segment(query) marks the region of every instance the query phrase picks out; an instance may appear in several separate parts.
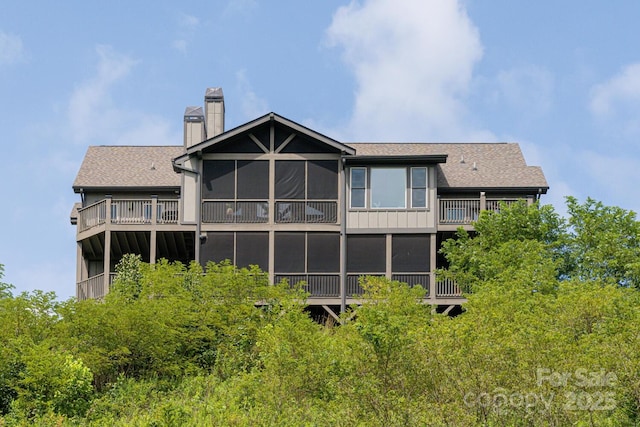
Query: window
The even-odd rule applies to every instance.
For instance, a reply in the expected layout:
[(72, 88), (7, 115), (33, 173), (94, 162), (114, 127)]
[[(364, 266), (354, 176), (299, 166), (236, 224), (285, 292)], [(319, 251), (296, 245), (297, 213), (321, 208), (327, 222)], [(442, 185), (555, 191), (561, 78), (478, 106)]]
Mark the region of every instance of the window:
[(274, 238), (274, 268), (276, 273), (337, 273), (340, 269), (340, 235), (336, 233), (312, 232), (276, 232)]
[(269, 174), (267, 161), (217, 160), (208, 160), (204, 162), (202, 196), (206, 199), (267, 199), (269, 191)]
[(336, 200), (338, 197), (338, 162), (335, 160), (313, 160), (307, 161), (285, 160), (278, 160), (275, 164), (275, 195), (276, 199)]
[(392, 236), (392, 269), (393, 273), (413, 272), (430, 272), (430, 235), (402, 234)]
[(378, 235), (347, 235), (347, 273), (361, 273), (365, 274), (382, 273), (386, 272), (386, 236), (382, 234)]
[(427, 206), (426, 202), (427, 188), (427, 169), (424, 167), (412, 167), (411, 170), (411, 208), (426, 208)]
[(371, 168), (371, 208), (406, 208), (406, 184), (407, 180), (406, 173), (406, 168)]
[(267, 232), (209, 232), (206, 241), (201, 244), (200, 259), (201, 263), (204, 264), (209, 261), (219, 262), (227, 259), (240, 268), (247, 267), (251, 265), (257, 265), (264, 270), (268, 269), (269, 247), (269, 238)]
[(427, 208), (428, 167), (351, 167), (350, 172), (350, 208), (386, 209)]
[(350, 182), (351, 196), (351, 208), (363, 208), (367, 206), (365, 206), (366, 184), (366, 168), (351, 168), (350, 172), (351, 174)]

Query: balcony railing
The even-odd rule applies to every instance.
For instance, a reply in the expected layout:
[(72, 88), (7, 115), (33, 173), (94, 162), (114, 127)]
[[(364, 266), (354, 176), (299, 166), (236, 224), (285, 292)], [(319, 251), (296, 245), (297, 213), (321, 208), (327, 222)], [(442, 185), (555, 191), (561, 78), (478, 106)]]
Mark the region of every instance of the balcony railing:
[(467, 225), (477, 220), (481, 211), (486, 210), (499, 212), (501, 202), (508, 205), (516, 202), (520, 199), (486, 199), (482, 197), (477, 199), (440, 199), (439, 208), (439, 223), (447, 225)]
[(449, 279), (438, 279), (436, 282), (436, 297), (461, 297), (462, 293), (458, 285), (453, 280)]
[(106, 202), (107, 201), (103, 200), (78, 210), (78, 214), (79, 218), (78, 224), (79, 232), (81, 232), (91, 228), (105, 223), (106, 217)]
[(128, 199), (105, 199), (84, 208), (78, 209), (79, 220), (78, 224), (80, 232), (84, 231), (107, 222), (114, 224), (178, 224), (178, 200)]
[[(81, 281), (77, 283), (77, 300), (98, 299), (102, 298), (108, 293), (108, 288), (105, 283), (105, 274), (103, 273)], [(109, 273), (109, 280), (108, 284), (111, 285), (115, 279), (116, 273)]]
[(392, 274), (392, 280), (398, 281), (404, 283), (405, 283), (411, 287), (419, 285), (427, 292), (426, 296), (429, 296), (430, 273), (399, 273), (397, 274)]
[(276, 216), (275, 221), (278, 223), (337, 223), (337, 201), (276, 201), (275, 208)]
[(276, 284), (285, 279), (286, 279), (290, 286), (294, 287), (301, 282), (305, 282), (303, 289), (309, 293), (311, 298), (316, 297), (340, 297), (340, 274), (277, 274), (275, 277)]
[(269, 213), (268, 204), (266, 200), (254, 201), (236, 201), (232, 200), (226, 201), (218, 201), (204, 200), (202, 206), (202, 223), (267, 223)]

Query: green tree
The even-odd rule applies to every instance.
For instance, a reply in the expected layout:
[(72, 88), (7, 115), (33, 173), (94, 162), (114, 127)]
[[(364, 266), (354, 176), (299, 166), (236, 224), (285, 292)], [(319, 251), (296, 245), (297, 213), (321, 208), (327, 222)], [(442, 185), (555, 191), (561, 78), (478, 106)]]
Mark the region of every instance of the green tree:
[(567, 234), (565, 221), (556, 213), (552, 206), (535, 204), (528, 205), (525, 200), (509, 205), (501, 204), (499, 212), (483, 211), (474, 225), (475, 232), (470, 233), (460, 228), (455, 239), (449, 239), (443, 243), (441, 250), (449, 264), (448, 268), (439, 273), (443, 276), (453, 278), (468, 292), (473, 290), (475, 286), (493, 278), (508, 266), (512, 269), (517, 269), (520, 260), (508, 253), (510, 246), (515, 248), (521, 246), (518, 242), (523, 243), (538, 252), (540, 257), (553, 261), (556, 269), (556, 276), (567, 276)]
[(567, 197), (570, 230), (569, 243), (569, 253), (574, 276), (583, 280), (601, 280), (608, 283), (615, 283), (625, 286), (640, 288), (640, 226), (635, 213), (618, 207), (608, 206), (589, 198), (581, 205), (574, 197)]

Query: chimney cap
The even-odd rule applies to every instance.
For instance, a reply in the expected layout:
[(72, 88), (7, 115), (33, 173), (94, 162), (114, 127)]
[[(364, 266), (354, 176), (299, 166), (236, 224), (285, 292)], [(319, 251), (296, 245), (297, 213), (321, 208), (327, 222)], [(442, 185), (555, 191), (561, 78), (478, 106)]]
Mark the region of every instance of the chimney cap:
[(204, 120), (204, 113), (202, 107), (194, 106), (189, 106), (185, 108), (184, 119), (187, 120), (195, 121), (199, 120)]
[(205, 100), (224, 99), (223, 92), (221, 87), (210, 87), (212, 88), (207, 88), (205, 94)]

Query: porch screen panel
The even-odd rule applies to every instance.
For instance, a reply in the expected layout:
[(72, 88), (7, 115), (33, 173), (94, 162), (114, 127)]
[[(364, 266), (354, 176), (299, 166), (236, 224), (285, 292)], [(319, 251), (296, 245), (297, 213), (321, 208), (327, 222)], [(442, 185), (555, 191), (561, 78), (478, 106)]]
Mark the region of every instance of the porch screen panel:
[(231, 160), (207, 160), (203, 162), (203, 180), (202, 197), (206, 199), (231, 199), (235, 198), (235, 161)]
[(245, 161), (239, 160), (237, 163), (237, 199), (268, 199), (269, 193), (269, 161)]
[(352, 273), (384, 273), (386, 270), (386, 235), (349, 235), (347, 238), (347, 272)]
[(252, 265), (257, 265), (264, 271), (268, 271), (269, 245), (268, 232), (238, 232), (236, 235), (236, 265), (240, 268)]
[(284, 160), (282, 161), (276, 161), (275, 169), (275, 197), (278, 199), (305, 199), (305, 161), (292, 161)]
[(217, 263), (226, 260), (230, 260), (232, 264), (234, 261), (234, 232), (209, 232), (206, 241), (201, 245), (200, 254), (200, 261), (204, 266), (209, 260)]
[(274, 238), (274, 252), (274, 267), (276, 273), (305, 273), (305, 233), (299, 232), (276, 232)]
[(338, 162), (334, 160), (317, 160), (308, 162), (308, 172), (307, 199), (329, 199), (334, 200), (338, 198)]
[(392, 240), (392, 272), (396, 273), (405, 272), (430, 272), (430, 235), (393, 235)]
[(336, 273), (340, 271), (340, 238), (339, 233), (308, 233), (307, 238), (307, 271), (310, 273)]

